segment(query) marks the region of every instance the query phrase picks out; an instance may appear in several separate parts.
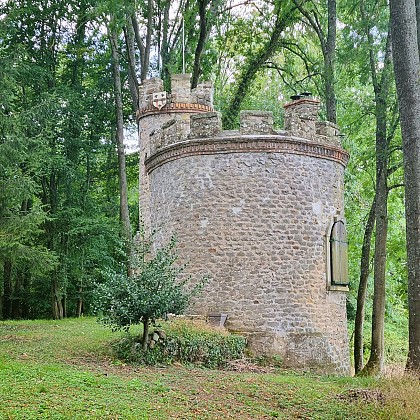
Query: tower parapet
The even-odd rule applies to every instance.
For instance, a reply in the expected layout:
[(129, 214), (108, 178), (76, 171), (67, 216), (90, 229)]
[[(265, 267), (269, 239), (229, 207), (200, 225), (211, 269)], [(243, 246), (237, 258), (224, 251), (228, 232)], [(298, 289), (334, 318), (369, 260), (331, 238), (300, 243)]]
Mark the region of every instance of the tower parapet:
[(222, 131), (222, 127), (221, 114), (218, 112), (209, 112), (195, 115), (191, 115), (190, 120), (190, 138), (202, 138), (215, 137), (219, 136)]
[(348, 373), (349, 365), (346, 314), (346, 244), (344, 231), (344, 171), (349, 155), (341, 146), (336, 125), (318, 120), (319, 101), (311, 98), (299, 99), (285, 106), (285, 130), (274, 130), (272, 112), (241, 111), (239, 130), (222, 131), (220, 113), (196, 106), (210, 107), (198, 101), (197, 92), (187, 90), (186, 78), (181, 77), (169, 100), (190, 100), (195, 102), (169, 102), (159, 110), (150, 111), (146, 103), (139, 116), (143, 137), (149, 144), (149, 151), (141, 156), (141, 174), (148, 180), (147, 207), (151, 227), (158, 230), (157, 243), (162, 244), (175, 232), (178, 238), (178, 254), (187, 264), (188, 274), (197, 281), (205, 274), (210, 275), (210, 281), (195, 301), (191, 312), (205, 316), (211, 313), (228, 313), (227, 328), (247, 335), (251, 349), (261, 354), (278, 354), (286, 366), (315, 368), (329, 373)]
[(275, 134), (274, 127), (273, 113), (266, 111), (240, 111), (240, 133), (245, 135), (248, 134), (252, 135), (259, 134)]

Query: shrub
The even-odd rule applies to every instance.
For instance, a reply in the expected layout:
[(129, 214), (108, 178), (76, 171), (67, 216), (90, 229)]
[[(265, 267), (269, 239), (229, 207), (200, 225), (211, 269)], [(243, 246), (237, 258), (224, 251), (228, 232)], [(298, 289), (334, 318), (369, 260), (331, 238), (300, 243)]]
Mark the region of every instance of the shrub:
[(224, 367), (228, 361), (242, 358), (246, 347), (246, 337), (231, 334), (220, 328), (211, 327), (203, 323), (177, 319), (164, 323), (166, 338), (157, 342), (155, 346), (145, 351), (137, 336), (128, 335), (114, 344), (113, 348), (116, 356), (126, 362), (149, 365), (163, 364), (167, 365), (177, 362), (188, 364), (197, 364), (204, 367), (211, 368)]
[(156, 319), (164, 317), (169, 313), (177, 315), (184, 313), (189, 304), (191, 297), (200, 291), (206, 279), (204, 279), (193, 287), (189, 287), (190, 276), (181, 276), (183, 269), (177, 262), (178, 258), (175, 252), (176, 242), (174, 236), (167, 245), (152, 253), (152, 242), (143, 238), (136, 254), (137, 258), (131, 275), (123, 274), (110, 276), (104, 284), (98, 285), (96, 293), (96, 311), (99, 315), (99, 321), (103, 324), (110, 327), (114, 330), (123, 330), (128, 332), (130, 326), (143, 323), (143, 335), (141, 340), (143, 348), (146, 352), (149, 326), (155, 323)]

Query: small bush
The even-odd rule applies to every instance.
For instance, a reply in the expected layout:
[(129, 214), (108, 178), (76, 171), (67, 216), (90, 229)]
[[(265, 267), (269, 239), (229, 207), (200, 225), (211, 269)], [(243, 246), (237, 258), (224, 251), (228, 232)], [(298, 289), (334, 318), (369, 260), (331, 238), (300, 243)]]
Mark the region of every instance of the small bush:
[(144, 351), (138, 336), (128, 335), (113, 345), (115, 355), (126, 362), (131, 363), (150, 365), (163, 364), (167, 365), (177, 362), (188, 364), (197, 364), (204, 367), (211, 368), (224, 367), (229, 361), (242, 358), (246, 347), (246, 340), (244, 336), (233, 335), (222, 329), (211, 327), (204, 323), (179, 319), (163, 323), (162, 328), (166, 334), (165, 340), (157, 342), (155, 346)]
[(122, 330), (128, 332), (133, 325), (143, 324), (142, 346), (146, 351), (149, 326), (155, 323), (157, 319), (164, 317), (169, 313), (177, 315), (183, 314), (187, 308), (192, 297), (200, 292), (208, 278), (204, 277), (194, 285), (190, 284), (191, 276), (181, 276), (185, 267), (179, 264), (176, 252), (176, 240), (173, 236), (167, 245), (152, 252), (153, 246), (152, 239), (147, 240), (143, 230), (142, 239), (138, 245), (132, 265), (133, 272), (129, 275), (125, 273), (111, 275), (105, 283), (98, 284), (96, 290), (96, 312), (99, 316), (98, 321), (114, 330)]

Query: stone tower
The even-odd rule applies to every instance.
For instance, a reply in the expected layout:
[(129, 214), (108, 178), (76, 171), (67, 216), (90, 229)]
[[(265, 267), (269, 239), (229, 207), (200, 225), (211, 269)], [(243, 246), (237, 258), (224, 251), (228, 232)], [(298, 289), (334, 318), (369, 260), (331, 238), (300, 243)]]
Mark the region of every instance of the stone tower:
[(349, 373), (349, 357), (346, 318), (347, 248), (343, 210), (344, 193), (343, 181), (348, 155), (341, 147), (336, 126), (330, 123), (318, 121), (319, 102), (309, 97), (300, 97), (285, 106), (285, 130), (273, 130), (273, 116), (270, 112), (241, 111), (239, 131), (222, 131), (220, 114), (213, 111), (211, 87), (204, 83), (191, 92), (188, 76), (173, 76), (172, 93), (163, 103), (155, 104), (162, 91), (162, 82), (157, 79), (147, 81), (140, 92), (141, 108), (138, 116), (141, 130), (141, 203), (143, 214), (150, 226), (158, 231), (156, 242), (163, 243), (175, 232), (178, 239), (178, 255), (188, 263), (187, 271), (195, 280), (209, 274), (211, 279), (195, 302), (190, 312), (206, 316), (216, 313), (228, 314), (226, 328), (247, 335), (250, 349), (269, 355), (278, 355), (286, 366), (311, 368), (330, 373)]

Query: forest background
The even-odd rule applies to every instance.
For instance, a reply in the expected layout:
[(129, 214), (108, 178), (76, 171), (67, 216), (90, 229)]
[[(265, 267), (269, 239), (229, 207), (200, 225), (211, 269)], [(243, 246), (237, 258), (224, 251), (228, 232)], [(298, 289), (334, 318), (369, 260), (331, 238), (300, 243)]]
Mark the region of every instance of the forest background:
[(404, 187), (401, 130), (392, 60), (388, 3), (380, 0), (271, 0), (239, 1), (203, 0), (158, 1), (146, 0), (2, 0), (0, 7), (0, 319), (75, 317), (93, 312), (92, 300), (96, 284), (127, 269), (130, 239), (139, 228), (138, 189), (138, 154), (124, 149), (123, 140), (136, 138), (137, 88), (146, 77), (160, 76), (170, 91), (170, 73), (192, 73), (192, 88), (201, 80), (212, 80), (215, 88), (215, 108), (222, 112), (224, 128), (235, 128), (240, 109), (257, 109), (273, 111), (277, 127), (282, 127), (284, 105), (294, 93), (311, 92), (323, 101), (322, 118), (339, 124), (344, 148), (352, 154), (346, 173), (346, 214), (349, 236), (350, 290), (347, 303), (350, 335), (355, 344), (355, 371), (362, 369), (370, 344), (363, 341), (373, 319), (373, 369), (382, 369), (385, 353), (389, 362), (405, 362), (408, 346), (407, 269), (405, 233)]

